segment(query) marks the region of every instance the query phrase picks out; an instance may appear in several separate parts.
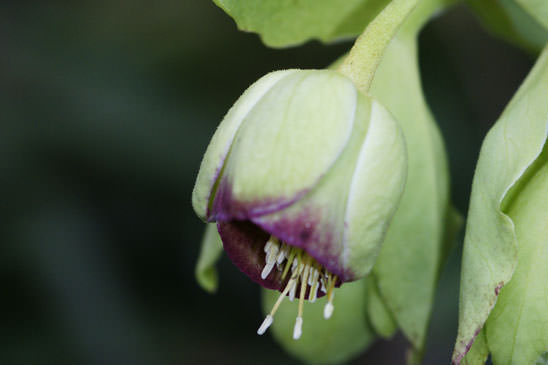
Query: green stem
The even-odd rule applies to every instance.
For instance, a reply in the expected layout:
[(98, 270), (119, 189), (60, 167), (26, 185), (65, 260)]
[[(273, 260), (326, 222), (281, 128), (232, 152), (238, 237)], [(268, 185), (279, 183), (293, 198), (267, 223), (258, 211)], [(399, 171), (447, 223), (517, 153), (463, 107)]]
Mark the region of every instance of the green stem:
[(375, 73), (378, 66), (388, 45), (395, 35), (401, 25), (419, 0), (392, 0), (366, 28), (356, 41), (349, 54), (341, 65), (339, 66), (338, 71), (350, 78), (355, 83), (359, 90), (366, 94), (368, 93)]

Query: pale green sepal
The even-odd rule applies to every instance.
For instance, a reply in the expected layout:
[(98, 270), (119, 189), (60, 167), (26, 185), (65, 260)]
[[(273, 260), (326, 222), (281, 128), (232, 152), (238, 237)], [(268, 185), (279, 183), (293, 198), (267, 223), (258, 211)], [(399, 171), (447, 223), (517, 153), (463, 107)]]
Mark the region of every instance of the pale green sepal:
[(219, 125), (209, 144), (201, 163), (197, 178), (192, 195), (192, 204), (196, 213), (201, 219), (206, 220), (209, 205), (211, 201), (213, 191), (220, 174), (224, 162), (237, 131), (246, 116), (263, 96), (270, 89), (279, 81), (286, 76), (299, 71), (297, 70), (286, 70), (272, 72), (262, 77), (248, 88), (240, 97), (227, 113), (223, 120)]
[(298, 221), (305, 213), (309, 222), (313, 224), (320, 249), (311, 248), (308, 253), (318, 261), (346, 281), (356, 280), (365, 276), (373, 266), (389, 223), (396, 209), (404, 187), (407, 163), (403, 135), (397, 123), (382, 105), (360, 93), (352, 136), (340, 157), (318, 185), (308, 194), (286, 209), (253, 220), (263, 227), (271, 227), (287, 221)]
[[(534, 364), (540, 355), (548, 349), (548, 290), (547, 286), (548, 268), (548, 145), (545, 145), (543, 154), (532, 167), (533, 176), (529, 177), (508, 208), (507, 213), (515, 225), (518, 249), (518, 262), (512, 279), (501, 291), (496, 305), (486, 323), (487, 340), (494, 364), (500, 365), (521, 364)], [(544, 121), (548, 121), (547, 113)]]
[(345, 216), (345, 226), (343, 258), (344, 266), (350, 268), (354, 273), (356, 277), (363, 277), (372, 269), (391, 219), (397, 208), (404, 189), (407, 171), (407, 161), (405, 140), (399, 126), (395, 120), (381, 104), (372, 100), (368, 131), (359, 153), (350, 185)]
[[(314, 303), (305, 303), (304, 308), (302, 332), (302, 336), (298, 341), (292, 338), (293, 329), (298, 309), (298, 300), (291, 302), (286, 298), (275, 315), (273, 323), (269, 330), (286, 351), (308, 364), (336, 364), (346, 362), (352, 357), (365, 350), (376, 337), (368, 324), (366, 307), (367, 303), (365, 281), (361, 280), (345, 284), (336, 290), (334, 301), (335, 309), (331, 318), (327, 320), (323, 318), (323, 309), (326, 302), (326, 297), (322, 297)], [(263, 313), (268, 313), (280, 293), (275, 291), (263, 289)]]
[(464, 365), (485, 365), (489, 355), (489, 350), (486, 342), (485, 333), (485, 328), (480, 331), (470, 350), (466, 356), (463, 360), (461, 364)]
[(280, 47), (296, 45), (312, 39), (318, 39), (325, 42), (355, 36), (361, 32), (369, 22), (390, 0), (302, 0), (298, 1), (290, 0), (214, 0), (215, 3), (234, 19), (240, 30), (258, 33), (265, 44), (274, 47)]
[[(270, 214), (255, 218), (254, 222), (264, 228), (269, 227), (282, 226), (284, 222), (300, 221), (303, 226), (310, 225), (315, 240), (308, 243), (307, 253), (313, 257), (321, 264), (340, 277), (344, 281), (355, 280), (362, 277), (364, 271), (361, 265), (370, 268), (374, 257), (363, 257), (365, 249), (359, 252), (364, 261), (358, 263), (358, 267), (350, 266), (348, 256), (355, 255), (345, 243), (345, 228), (346, 212), (352, 183), (352, 179), (355, 174), (361, 150), (366, 140), (372, 112), (372, 100), (359, 92), (350, 137), (338, 159), (312, 190), (296, 202), (287, 208)], [(375, 254), (376, 248), (381, 243), (379, 237), (372, 235), (368, 235), (360, 242), (370, 253)], [(371, 212), (375, 207), (362, 206), (364, 212)], [(298, 244), (302, 247), (303, 242), (293, 242)], [(384, 156), (375, 155), (380, 159)]]
[[(403, 24), (401, 32), (391, 41), (377, 70), (370, 91), (395, 117), (402, 129), (406, 141), (408, 161), (408, 173), (406, 185), (400, 204), (389, 228), (373, 271), (382, 297), (402, 331), (412, 344), (417, 355), (422, 352), (437, 281), (442, 251), (449, 191), (448, 172), (446, 157), (442, 139), (424, 99), (419, 75), (417, 54), (416, 27), (407, 27)], [(416, 21), (411, 13), (409, 20)], [(412, 30), (416, 33), (404, 33)]]
[(334, 71), (324, 70), (300, 70), (281, 80), (266, 93), (245, 118), (230, 151), (223, 177), (231, 188), (232, 199), (240, 203), (253, 205), (257, 202), (277, 201), (281, 203), (291, 202), (301, 194), (312, 188), (337, 160), (347, 144), (353, 130), (358, 96), (358, 92), (350, 80)]
[(369, 275), (366, 279), (368, 282), (367, 308), (369, 321), (376, 334), (386, 339), (391, 338), (397, 331), (398, 327), (391, 314), (380, 295), (373, 275)]
[(223, 250), (222, 242), (217, 230), (216, 223), (210, 223), (206, 225), (206, 229), (204, 234), (200, 254), (195, 269), (195, 274), (198, 284), (205, 290), (211, 293), (216, 292), (218, 285), (218, 278), (215, 266), (220, 257)]
[(539, 156), (546, 141), (548, 126), (548, 104), (545, 99), (548, 94), (548, 48), (546, 48), (538, 59), (536, 64), (498, 121), (485, 138), (481, 151), (473, 183), (464, 247), (461, 281), (459, 315), (459, 328), (453, 358), (456, 363), (465, 355), (467, 348), (472, 342), (478, 330), (482, 328), (497, 300), (497, 293), (511, 278), (518, 260), (518, 243), (512, 219), (503, 211), (502, 206), (509, 192)]

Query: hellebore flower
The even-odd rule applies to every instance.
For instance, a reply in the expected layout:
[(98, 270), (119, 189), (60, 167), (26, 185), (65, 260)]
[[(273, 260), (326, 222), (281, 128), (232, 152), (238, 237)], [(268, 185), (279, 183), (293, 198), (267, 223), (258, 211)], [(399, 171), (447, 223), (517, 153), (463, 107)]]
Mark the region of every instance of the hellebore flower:
[(548, 275), (548, 120), (548, 47), (546, 47), (528, 76), (484, 141), (474, 179), (464, 246), (459, 309), (459, 329), (453, 356), (453, 364), (484, 364), (490, 352), (494, 364), (545, 364), (548, 347), (548, 307), (546, 279)]
[(204, 156), (193, 193), (193, 208), (204, 221), (216, 222), (225, 252), (239, 269), (265, 288), (279, 290), (281, 294), (258, 331), (260, 335), (271, 325), (275, 313), (284, 297), (300, 299), (293, 337), (300, 338), (304, 300), (312, 301), (327, 294), (328, 300), (323, 312), (326, 319), (331, 316), (333, 309), (334, 288), (363, 277), (371, 270), (391, 218), (395, 212), (404, 187), (406, 172), (406, 153), (403, 136), (398, 125), (381, 104), (360, 92), (348, 78), (334, 71), (324, 70), (284, 70), (270, 73), (258, 80), (236, 102), (217, 129)]

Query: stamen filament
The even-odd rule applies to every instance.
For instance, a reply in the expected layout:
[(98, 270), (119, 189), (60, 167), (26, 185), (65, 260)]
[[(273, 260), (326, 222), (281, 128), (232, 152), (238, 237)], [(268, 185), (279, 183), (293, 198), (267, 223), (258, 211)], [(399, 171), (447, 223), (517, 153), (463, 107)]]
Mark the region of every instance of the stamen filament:
[(296, 249), (292, 249), (289, 256), (284, 269), (282, 275), (281, 279), (283, 280), (287, 274), (294, 261), (297, 251)]
[(308, 260), (306, 260), (304, 264), (304, 273), (301, 281), (300, 294), (298, 310), (298, 314), (297, 316), (293, 334), (293, 338), (296, 340), (299, 339), (302, 333), (302, 323), (303, 321), (302, 316), (303, 312), (304, 298), (306, 291), (310, 269), (308, 265)]
[[(292, 269), (293, 271), (293, 268), (297, 268), (294, 271), (297, 278), (301, 275), (304, 265), (300, 262), (301, 260), (301, 255), (298, 255), (297, 259), (295, 261), (294, 259), (294, 264)], [(295, 299), (296, 291), (296, 286), (297, 282), (291, 289), (289, 295), (289, 300), (292, 301)]]
[(296, 275), (290, 279), (287, 284), (283, 291), (278, 298), (273, 307), (271, 311), (267, 316), (259, 328), (257, 334), (261, 335), (265, 333), (265, 331), (269, 328), (273, 321), (273, 318), (280, 305), (290, 289), (294, 286), (296, 281), (297, 277)]
[(318, 280), (319, 272), (317, 268), (314, 268), (312, 276), (312, 283), (310, 291), (308, 300), (311, 302), (315, 302), (317, 297), (318, 286), (319, 284)]

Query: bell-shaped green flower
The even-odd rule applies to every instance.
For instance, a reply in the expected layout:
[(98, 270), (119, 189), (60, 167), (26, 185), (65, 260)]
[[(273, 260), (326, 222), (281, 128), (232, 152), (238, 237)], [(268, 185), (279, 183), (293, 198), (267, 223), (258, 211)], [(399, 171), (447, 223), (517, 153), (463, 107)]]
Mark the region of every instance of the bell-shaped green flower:
[[(448, 173), (443, 142), (422, 93), (417, 58), (417, 39), (419, 31), (428, 18), (450, 4), (452, 0), (424, 0), (414, 9), (415, 1), (397, 0), (385, 8), (366, 29), (344, 61), (332, 66), (352, 79), (362, 92), (380, 100), (397, 119), (406, 140), (409, 171), (404, 192), (396, 213), (391, 222), (371, 274), (337, 290), (337, 309), (329, 321), (319, 320), (323, 305), (314, 305), (307, 309), (307, 320), (302, 324), (304, 333), (300, 341), (295, 341), (288, 327), (295, 319), (295, 312), (300, 312), (300, 303), (286, 301), (280, 305), (280, 296), (272, 290), (263, 289), (263, 308), (267, 316), (266, 325), (270, 324), (272, 308), (278, 311), (271, 331), (277, 341), (291, 354), (308, 363), (329, 364), (342, 362), (366, 348), (376, 337), (391, 337), (399, 327), (412, 346), (408, 357), (411, 362), (420, 362), (440, 265), (456, 230), (461, 219), (449, 205)], [(196, 270), (198, 280), (205, 289), (212, 290), (216, 287), (216, 277), (212, 266), (222, 250), (215, 223), (209, 224)], [(213, 209), (213, 199), (209, 198), (211, 188), (207, 186), (201, 199), (202, 215), (205, 219)], [(233, 137), (229, 137), (225, 146), (216, 150), (220, 160), (225, 156)], [(331, 295), (317, 300), (322, 304), (327, 304), (329, 314)], [(209, 169), (210, 175), (223, 171), (213, 164)], [(313, 192), (321, 186), (321, 182), (313, 188), (310, 197), (315, 200), (319, 193)], [(259, 261), (258, 266), (267, 272), (274, 267), (265, 269)], [(210, 176), (209, 185), (218, 187)], [(234, 134), (225, 130), (216, 134)], [(325, 293), (315, 292), (316, 298)], [(300, 290), (296, 290), (291, 296), (296, 296)]]
[(497, 122), (487, 135), (482, 147), (474, 179), (464, 246), (461, 282), (458, 336), (453, 356), (454, 364), (484, 364), (490, 352), (494, 364), (543, 364), (548, 346), (548, 298), (547, 293), (548, 263), (548, 147), (546, 143), (548, 134), (548, 46), (543, 52), (532, 70)]
[(270, 324), (281, 301), (285, 296), (300, 298), (294, 337), (299, 338), (304, 299), (312, 300), (326, 294), (328, 298), (323, 315), (331, 317), (334, 288), (363, 277), (371, 270), (390, 220), (395, 212), (404, 187), (406, 172), (406, 149), (402, 133), (397, 123), (381, 104), (360, 92), (348, 78), (335, 71), (323, 70), (286, 70), (269, 73), (251, 86), (233, 106), (217, 129), (204, 156), (193, 194), (193, 205), (197, 214), (206, 221), (216, 222), (226, 254), (244, 273), (264, 287), (283, 292), (258, 332), (262, 333)]

